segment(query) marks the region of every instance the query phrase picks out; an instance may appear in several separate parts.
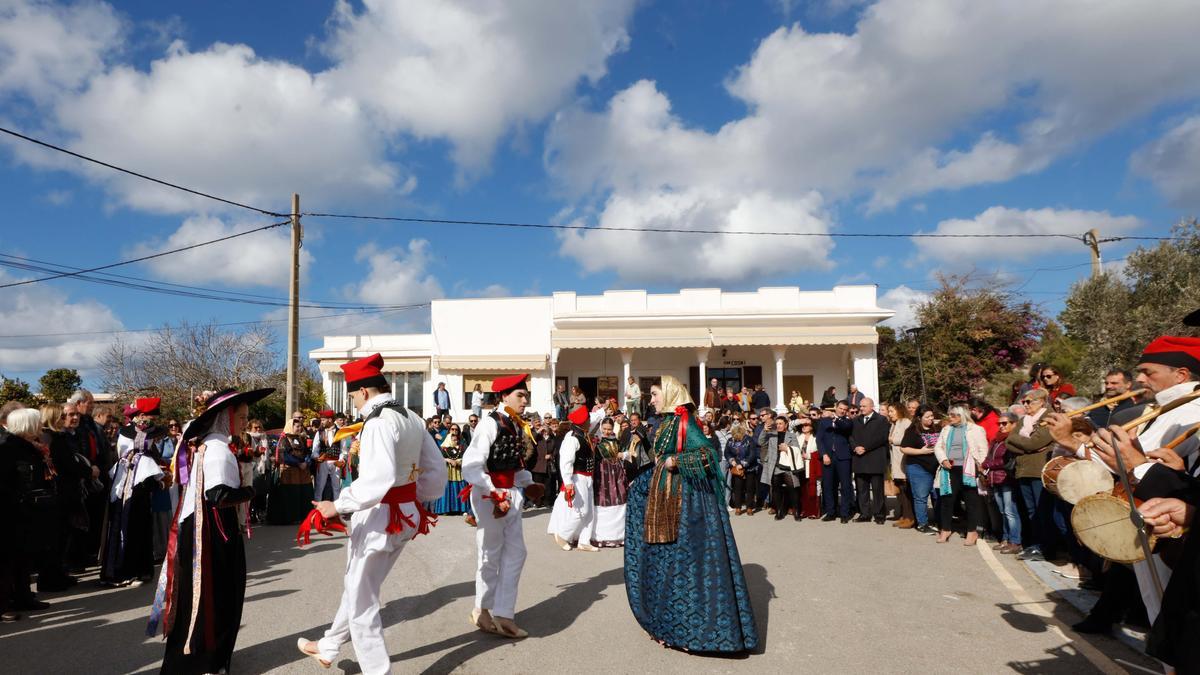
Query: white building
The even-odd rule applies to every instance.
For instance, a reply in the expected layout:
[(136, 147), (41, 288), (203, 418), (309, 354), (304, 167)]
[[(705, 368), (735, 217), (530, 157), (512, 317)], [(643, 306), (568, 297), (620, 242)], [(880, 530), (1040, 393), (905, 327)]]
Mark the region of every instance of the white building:
[(349, 360), (380, 352), (398, 400), (427, 417), (433, 413), (432, 394), (438, 383), (444, 381), (451, 394), (454, 418), (461, 421), (470, 411), (470, 391), (478, 382), (486, 393), (494, 376), (529, 371), (532, 410), (551, 413), (555, 383), (580, 387), (589, 397), (612, 396), (623, 402), (627, 377), (634, 376), (648, 400), (650, 384), (665, 373), (688, 383), (699, 405), (701, 389), (715, 376), (723, 386), (763, 385), (774, 407), (781, 410), (795, 390), (809, 402), (833, 385), (841, 398), (851, 382), (872, 398), (878, 394), (875, 325), (894, 313), (877, 305), (874, 285), (835, 286), (831, 291), (802, 291), (796, 287), (762, 288), (755, 292), (724, 292), (719, 289), (684, 289), (674, 294), (652, 294), (642, 290), (605, 291), (602, 295), (585, 296), (559, 291), (548, 297), (457, 299), (432, 301), (430, 334), (327, 336), (322, 347), (309, 353), (319, 364), (328, 403), (338, 412), (350, 409), (340, 365)]

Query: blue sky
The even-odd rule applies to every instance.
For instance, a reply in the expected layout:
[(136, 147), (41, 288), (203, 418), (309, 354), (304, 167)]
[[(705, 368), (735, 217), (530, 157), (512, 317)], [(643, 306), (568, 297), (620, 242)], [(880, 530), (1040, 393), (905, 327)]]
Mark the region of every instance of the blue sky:
[[(1192, 73), (1200, 48), (1186, 30), (1200, 21), (1200, 6), (1187, 2), (1158, 2), (1153, 12), (1120, 3), (962, 3), (935, 1), (561, 2), (180, 3), (0, 1), (0, 125), (188, 186), (283, 212), (297, 190), (304, 210), (624, 227), (823, 232), (1077, 233), (1096, 226), (1104, 236), (1160, 236), (1200, 204), (1200, 83)], [(938, 270), (999, 274), (1054, 315), (1071, 283), (1089, 273), (1087, 248), (1066, 240), (769, 239), (734, 235), (588, 233), (308, 219), (302, 296), (311, 300), (368, 305), (416, 304), (438, 297), (715, 286), (736, 290), (783, 284), (823, 290), (837, 283), (873, 283), (903, 324)], [(186, 197), (6, 138), (0, 140), (0, 253), (84, 268), (268, 224), (271, 218)], [(282, 318), (279, 310), (61, 280), (0, 290), (4, 325), (0, 337), (0, 373), (33, 381), (50, 366), (78, 367), (94, 379), (94, 362), (113, 335), (43, 335), (140, 329), (187, 319), (227, 322)], [(118, 272), (142, 278), (286, 298), (287, 232), (277, 230)], [(421, 330), (424, 311), (305, 321), (303, 348), (314, 347), (322, 334)], [(1106, 244), (1105, 260), (1120, 261), (1133, 243)], [(30, 277), (28, 272), (0, 269), (0, 284)]]

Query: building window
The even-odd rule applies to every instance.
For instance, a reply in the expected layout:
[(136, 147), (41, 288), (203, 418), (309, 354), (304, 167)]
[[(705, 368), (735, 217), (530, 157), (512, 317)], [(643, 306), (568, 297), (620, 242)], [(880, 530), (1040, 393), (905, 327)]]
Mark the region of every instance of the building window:
[(504, 373), (473, 373), (463, 375), (463, 408), (469, 410), (471, 406), (471, 394), (476, 384), (480, 385), (483, 396), (483, 408), (491, 408), (497, 405), (496, 395), (490, 391), (492, 381), (508, 374)]
[(419, 372), (410, 372), (399, 375), (405, 375), (404, 379), (398, 379), (399, 382), (404, 384), (404, 393), (406, 397), (405, 405), (419, 416), (424, 417), (423, 412), (423, 406), (424, 374)]

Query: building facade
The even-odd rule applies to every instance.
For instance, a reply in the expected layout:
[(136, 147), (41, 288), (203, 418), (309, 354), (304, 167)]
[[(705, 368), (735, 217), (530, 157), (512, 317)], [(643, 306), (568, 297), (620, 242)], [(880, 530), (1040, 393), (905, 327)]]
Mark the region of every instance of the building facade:
[(762, 384), (776, 410), (785, 407), (795, 390), (807, 401), (818, 400), (827, 387), (835, 385), (840, 398), (852, 382), (870, 397), (877, 397), (876, 324), (893, 314), (877, 305), (874, 285), (835, 286), (831, 291), (802, 291), (796, 287), (762, 288), (754, 292), (726, 292), (719, 289), (684, 289), (674, 294), (654, 294), (639, 290), (608, 291), (596, 296), (561, 291), (545, 297), (433, 300), (429, 334), (330, 336), (309, 356), (318, 362), (328, 403), (338, 412), (351, 408), (339, 366), (346, 361), (379, 352), (384, 356), (384, 370), (399, 401), (425, 416), (433, 414), (433, 390), (443, 381), (450, 392), (454, 419), (461, 421), (470, 413), (471, 390), (478, 384), (485, 393), (494, 377), (515, 372), (530, 372), (531, 409), (540, 413), (553, 412), (552, 397), (557, 385), (580, 388), (592, 400), (611, 396), (623, 403), (629, 376), (636, 379), (647, 401), (651, 384), (667, 373), (688, 384), (697, 403), (703, 404), (702, 391), (712, 379), (734, 389)]

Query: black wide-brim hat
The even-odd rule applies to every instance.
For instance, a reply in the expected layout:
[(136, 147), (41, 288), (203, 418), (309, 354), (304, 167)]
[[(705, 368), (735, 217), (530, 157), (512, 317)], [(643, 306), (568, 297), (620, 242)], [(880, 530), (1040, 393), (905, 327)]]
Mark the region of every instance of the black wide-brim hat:
[(1184, 317), (1182, 321), (1184, 325), (1196, 327), (1200, 325), (1200, 309), (1198, 309)]
[(189, 440), (195, 438), (208, 431), (221, 412), (237, 405), (244, 404), (250, 405), (274, 393), (275, 388), (264, 388), (242, 392), (232, 389), (227, 389), (215, 394), (206, 401), (206, 410), (191, 422), (183, 432), (183, 440)]

